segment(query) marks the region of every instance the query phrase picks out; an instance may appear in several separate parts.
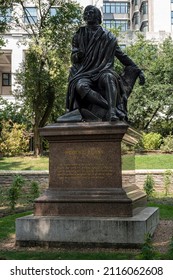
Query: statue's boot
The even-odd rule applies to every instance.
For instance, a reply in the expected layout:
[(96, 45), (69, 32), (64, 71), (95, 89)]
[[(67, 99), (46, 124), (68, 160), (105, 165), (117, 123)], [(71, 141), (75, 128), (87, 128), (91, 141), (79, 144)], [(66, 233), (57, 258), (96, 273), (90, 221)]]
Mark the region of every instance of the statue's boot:
[(106, 119), (109, 121), (115, 121), (119, 120), (119, 119), (116, 113), (117, 93), (116, 82), (114, 75), (113, 75), (110, 73), (106, 73), (102, 75), (99, 81), (99, 86), (104, 90), (107, 102), (108, 102), (108, 108), (109, 108), (108, 112), (106, 116)]
[(113, 84), (111, 89), (111, 83), (107, 86), (110, 87), (108, 91), (109, 93), (108, 95), (107, 93), (107, 98), (109, 106), (108, 116), (108, 120), (111, 121), (115, 121), (119, 120), (119, 119), (116, 113), (116, 104), (117, 92), (115, 88), (115, 84), (114, 86)]
[(108, 116), (109, 120), (110, 121), (118, 121), (119, 119), (117, 116), (114, 108), (111, 108), (109, 111), (109, 118)]
[(108, 109), (109, 108), (108, 103), (102, 96), (100, 96), (102, 95), (97, 92), (92, 90), (90, 90), (85, 97), (87, 101), (88, 101), (92, 104), (98, 105), (105, 109)]

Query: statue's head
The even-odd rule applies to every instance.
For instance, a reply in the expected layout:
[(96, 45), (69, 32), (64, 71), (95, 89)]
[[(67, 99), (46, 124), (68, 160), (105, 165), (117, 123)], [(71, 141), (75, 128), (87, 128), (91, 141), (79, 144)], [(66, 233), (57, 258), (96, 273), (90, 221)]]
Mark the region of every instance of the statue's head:
[(96, 23), (101, 24), (102, 20), (102, 16), (100, 10), (96, 7), (92, 5), (88, 5), (84, 10), (83, 17), (84, 21), (88, 23), (94, 23), (98, 22)]

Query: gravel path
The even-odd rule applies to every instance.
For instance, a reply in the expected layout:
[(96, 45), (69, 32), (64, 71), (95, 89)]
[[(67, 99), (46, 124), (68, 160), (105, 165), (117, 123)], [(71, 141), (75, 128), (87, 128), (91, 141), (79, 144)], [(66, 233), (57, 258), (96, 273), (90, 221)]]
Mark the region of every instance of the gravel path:
[(153, 244), (156, 250), (161, 253), (166, 253), (168, 249), (171, 239), (173, 236), (173, 220), (161, 220), (158, 225), (155, 231), (153, 238)]

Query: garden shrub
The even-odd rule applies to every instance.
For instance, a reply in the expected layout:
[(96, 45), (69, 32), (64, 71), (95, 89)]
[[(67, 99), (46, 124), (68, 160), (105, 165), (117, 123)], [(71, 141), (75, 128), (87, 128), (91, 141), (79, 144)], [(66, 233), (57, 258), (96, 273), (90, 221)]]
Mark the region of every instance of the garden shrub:
[(172, 171), (170, 170), (166, 170), (164, 173), (164, 184), (165, 196), (167, 196), (168, 195), (170, 191), (171, 181), (172, 175)]
[(23, 177), (19, 175), (15, 175), (11, 187), (9, 189), (9, 195), (8, 193), (9, 202), (11, 209), (14, 210), (21, 193), (21, 190), (25, 183), (25, 181)]
[(122, 154), (127, 154), (130, 150), (129, 144), (128, 146), (126, 143), (122, 142), (121, 145), (121, 150)]
[(146, 260), (150, 260), (155, 259), (156, 255), (156, 253), (154, 249), (154, 247), (152, 243), (152, 237), (150, 233), (147, 233), (145, 237), (145, 241), (141, 249), (141, 259)]
[(21, 124), (14, 123), (10, 121), (3, 121), (2, 124), (2, 128), (0, 140), (0, 150), (4, 156), (13, 156), (21, 154), (27, 151), (28, 151), (29, 143), (29, 135), (26, 131), (26, 129), (25, 125)]
[(32, 181), (30, 185), (30, 193), (29, 191), (30, 195), (30, 199), (29, 202), (33, 202), (34, 200), (35, 199), (39, 196), (40, 192), (39, 187), (39, 183), (35, 181)]
[(143, 138), (141, 137), (135, 145), (135, 147), (134, 145), (135, 151), (140, 152), (144, 150)]
[(167, 152), (173, 152), (173, 135), (169, 135), (163, 139), (163, 142), (160, 148), (162, 151)]
[(2, 207), (8, 205), (8, 189), (5, 187), (1, 185), (0, 186), (0, 207)]
[[(3, 206), (10, 206), (11, 210), (14, 210), (17, 204), (31, 207), (34, 201), (40, 194), (39, 183), (35, 181), (29, 181), (25, 180), (23, 176), (19, 175), (15, 175), (13, 179), (12, 183), (8, 189), (9, 190), (7, 192), (6, 190), (7, 188), (2, 187), (1, 189), (0, 187), (0, 195), (3, 194), (4, 194), (3, 198), (4, 204), (1, 200), (1, 197), (0, 200), (0, 205)], [(6, 192), (3, 192), (4, 189)]]
[(162, 142), (162, 138), (161, 134), (152, 132), (145, 134), (144, 132), (142, 140), (143, 143), (143, 146), (145, 150), (158, 150), (160, 147)]
[(154, 190), (155, 183), (153, 177), (153, 176), (148, 174), (144, 183), (144, 189), (146, 193), (147, 197), (148, 198), (152, 197)]

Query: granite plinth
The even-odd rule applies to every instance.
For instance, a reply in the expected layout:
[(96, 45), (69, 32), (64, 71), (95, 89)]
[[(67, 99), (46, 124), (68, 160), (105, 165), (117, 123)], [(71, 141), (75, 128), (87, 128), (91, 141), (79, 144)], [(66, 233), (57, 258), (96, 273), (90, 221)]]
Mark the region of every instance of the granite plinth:
[(118, 217), (81, 217), (75, 216), (71, 217), (55, 216), (57, 217), (47, 216), (26, 216), (22, 218), (18, 218), (16, 221), (16, 244), (20, 246), (49, 246), (58, 247), (62, 245), (67, 246), (73, 245), (76, 246), (101, 246), (105, 247), (112, 246), (123, 247), (121, 246), (135, 247), (143, 244), (147, 233), (153, 234), (156, 227), (159, 221), (159, 213), (158, 208), (151, 207), (141, 209), (131, 217), (126, 217), (122, 218)]
[(138, 188), (133, 184), (127, 188), (123, 188), (122, 183), (122, 172), (121, 143), (123, 138), (127, 132), (128, 128), (127, 124), (121, 121), (109, 123), (110, 122), (72, 123), (59, 123), (47, 126), (39, 130), (40, 134), (49, 141), (49, 186), (45, 193), (35, 201), (35, 216), (98, 216), (129, 217), (133, 215), (133, 209), (146, 205), (146, 195)]

